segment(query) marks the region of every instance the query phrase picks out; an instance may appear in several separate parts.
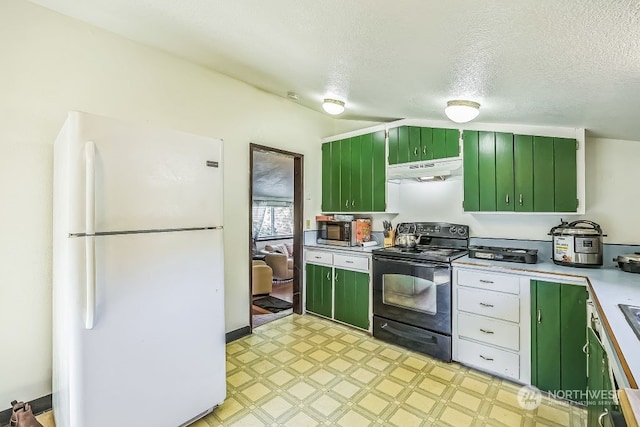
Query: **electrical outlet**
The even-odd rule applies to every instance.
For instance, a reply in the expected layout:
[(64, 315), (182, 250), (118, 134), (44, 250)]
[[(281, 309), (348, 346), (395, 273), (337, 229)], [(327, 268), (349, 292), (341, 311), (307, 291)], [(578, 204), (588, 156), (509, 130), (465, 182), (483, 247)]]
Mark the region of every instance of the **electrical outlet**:
[(310, 226), (311, 222), (308, 218), (306, 221), (306, 229), (310, 229)]

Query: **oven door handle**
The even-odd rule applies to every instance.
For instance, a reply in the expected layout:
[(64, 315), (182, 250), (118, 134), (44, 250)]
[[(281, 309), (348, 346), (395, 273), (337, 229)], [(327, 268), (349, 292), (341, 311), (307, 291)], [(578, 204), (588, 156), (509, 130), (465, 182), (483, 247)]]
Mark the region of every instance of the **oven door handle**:
[(389, 263), (400, 263), (416, 267), (423, 268), (450, 268), (450, 265), (446, 263), (436, 263), (432, 262), (418, 263), (410, 261), (403, 260), (397, 259), (390, 259), (386, 258), (374, 257), (374, 261)]
[[(416, 337), (406, 333), (406, 332), (402, 331), (391, 326), (386, 322), (381, 325), (381, 329), (382, 329), (390, 333), (409, 340), (414, 341), (416, 340)], [(427, 340), (432, 343), (437, 344), (437, 339), (431, 335)], [(420, 338), (421, 341), (426, 341), (423, 339), (425, 335), (421, 335)]]

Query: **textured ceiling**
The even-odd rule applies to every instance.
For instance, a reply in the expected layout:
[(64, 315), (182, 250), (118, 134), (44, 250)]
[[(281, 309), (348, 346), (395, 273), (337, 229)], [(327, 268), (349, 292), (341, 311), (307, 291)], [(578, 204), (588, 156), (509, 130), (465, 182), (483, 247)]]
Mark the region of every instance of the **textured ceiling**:
[(585, 127), (594, 135), (640, 141), (640, 2), (625, 0), (451, 0), (445, 1), (407, 0), (393, 1), (373, 0), (177, 0), (32, 0), (36, 3), (138, 41), (186, 58), (282, 97), (290, 90), (299, 94), (299, 103), (319, 111), (322, 98), (332, 96), (346, 100), (347, 109), (342, 118), (368, 118), (386, 120), (401, 118), (445, 119), (442, 109), (448, 99), (465, 98), (481, 102), (481, 122)]
[(253, 197), (256, 199), (274, 199), (292, 201), (294, 194), (293, 188), (294, 168), (294, 161), (293, 157), (270, 152), (255, 151), (253, 155)]

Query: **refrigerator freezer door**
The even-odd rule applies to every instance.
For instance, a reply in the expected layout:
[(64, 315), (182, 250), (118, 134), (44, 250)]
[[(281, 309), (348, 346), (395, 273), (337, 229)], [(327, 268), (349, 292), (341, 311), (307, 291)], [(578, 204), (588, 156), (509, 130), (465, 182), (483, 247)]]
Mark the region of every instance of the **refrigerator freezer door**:
[[(95, 192), (95, 231), (99, 233), (138, 230), (222, 226), (222, 141), (175, 131), (135, 125), (108, 118), (77, 112), (71, 112), (56, 142), (55, 169), (62, 172), (55, 185), (69, 186), (57, 192), (66, 196), (68, 213), (62, 216), (69, 223), (65, 231), (71, 233), (85, 233), (91, 225), (86, 223), (88, 185), (93, 183)], [(96, 150), (93, 168), (88, 167), (90, 149)], [(87, 179), (87, 174), (95, 174), (94, 179)]]
[[(54, 415), (67, 427), (157, 426), (176, 427), (186, 422), (223, 402), (226, 394), (222, 230), (194, 231), (95, 236), (95, 322), (91, 330), (85, 328), (85, 244), (86, 238), (69, 238), (71, 274), (67, 277), (71, 295), (66, 295), (67, 307), (55, 306), (56, 313), (65, 309), (72, 313), (55, 320), (65, 321), (67, 353), (63, 358), (56, 357), (64, 366), (54, 376), (59, 383), (54, 385)], [(55, 402), (66, 403), (66, 407), (55, 407)]]

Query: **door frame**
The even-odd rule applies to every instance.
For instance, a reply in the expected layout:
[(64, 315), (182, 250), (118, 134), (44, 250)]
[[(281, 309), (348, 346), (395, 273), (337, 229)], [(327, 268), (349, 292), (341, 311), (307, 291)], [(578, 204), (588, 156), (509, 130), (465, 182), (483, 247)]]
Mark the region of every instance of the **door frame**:
[(293, 312), (297, 314), (302, 314), (302, 300), (301, 296), (302, 286), (302, 271), (303, 229), (303, 212), (304, 202), (303, 198), (304, 170), (304, 155), (272, 147), (250, 143), (249, 162), (250, 160), (249, 195), (249, 225), (248, 246), (249, 280), (248, 284), (249, 294), (249, 320), (250, 330), (252, 333), (253, 327), (253, 317), (251, 312), (252, 300), (252, 271), (253, 239), (252, 235), (253, 225), (253, 211), (252, 207), (253, 195), (253, 184), (254, 152), (259, 151), (266, 151), (293, 157), (294, 163), (294, 200), (293, 204), (294, 208), (293, 229), (293, 267), (294, 271), (293, 278)]

